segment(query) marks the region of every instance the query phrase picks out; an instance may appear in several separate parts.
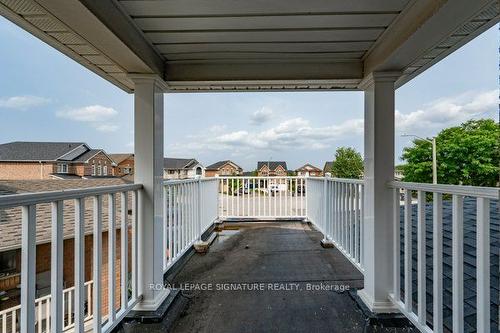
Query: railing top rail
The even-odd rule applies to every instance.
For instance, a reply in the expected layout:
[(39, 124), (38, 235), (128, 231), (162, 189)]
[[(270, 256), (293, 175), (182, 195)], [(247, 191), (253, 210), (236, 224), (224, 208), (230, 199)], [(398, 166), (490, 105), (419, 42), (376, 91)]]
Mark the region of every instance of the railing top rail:
[(326, 177), (327, 180), (336, 182), (354, 184), (364, 184), (364, 180), (362, 179), (358, 179), (342, 178)]
[(344, 178), (324, 177), (308, 177), (308, 179), (310, 179), (320, 181), (324, 181), (325, 179), (328, 181), (341, 183), (356, 184), (364, 184), (364, 180), (362, 179), (356, 179)]
[(0, 196), (0, 209), (7, 208), (53, 202), (55, 201), (75, 199), (121, 192), (128, 191), (132, 191), (142, 189), (143, 185), (141, 184), (126, 184), (122, 185), (119, 185), (83, 188), (41, 192), (29, 193), (24, 193)]
[(304, 176), (219, 176), (214, 178), (215, 179), (304, 179), (308, 177)]
[(206, 177), (205, 178), (201, 178), (197, 179), (196, 178), (180, 179), (170, 179), (164, 180), (163, 185), (170, 185), (181, 184), (192, 183), (200, 181), (204, 182), (211, 181), (216, 181), (217, 179), (218, 178)]
[(412, 190), (416, 190), (428, 192), (435, 192), (445, 194), (468, 196), (485, 198), (494, 199), (499, 199), (500, 188), (494, 187), (483, 187), (473, 186), (438, 184), (417, 183), (393, 181), (388, 183), (389, 188), (394, 188)]

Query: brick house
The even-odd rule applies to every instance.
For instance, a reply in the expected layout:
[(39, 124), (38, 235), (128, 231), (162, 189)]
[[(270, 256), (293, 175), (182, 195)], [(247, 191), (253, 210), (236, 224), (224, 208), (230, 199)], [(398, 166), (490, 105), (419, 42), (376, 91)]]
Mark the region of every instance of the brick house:
[[(20, 293), (18, 286), (20, 282), (21, 258), (21, 207), (0, 210), (0, 296), (0, 311), (19, 304)], [(51, 242), (51, 204), (38, 204), (37, 209), (36, 281), (36, 298), (50, 294)], [(51, 191), (101, 186), (121, 185), (128, 182), (118, 178), (106, 179), (99, 179), (61, 180), (57, 179), (45, 180), (0, 181), (0, 195)], [(63, 288), (71, 288), (74, 284), (74, 200), (66, 200), (64, 206), (63, 282)], [(93, 247), (93, 220), (92, 199), (87, 197), (85, 204), (85, 281), (92, 281)], [(108, 280), (108, 196), (103, 196), (102, 207), (103, 211), (102, 258), (102, 273), (101, 277), (103, 293), (107, 295)], [(116, 259), (115, 263), (117, 294), (116, 307), (120, 304), (119, 300), (121, 239), (121, 207), (119, 198), (116, 197)], [(107, 313), (108, 301), (105, 296), (102, 300), (103, 304), (103, 313)], [(129, 260), (131, 257), (131, 245), (129, 236)], [(131, 211), (128, 211), (129, 226), (131, 222)], [(131, 201), (129, 197), (129, 208)]]
[(225, 176), (242, 175), (243, 170), (240, 166), (233, 162), (229, 160), (221, 161), (212, 164), (206, 167), (205, 174), (206, 177), (214, 177), (217, 175), (221, 176)]
[(257, 175), (266, 177), (267, 176), (287, 176), (287, 166), (286, 162), (282, 161), (259, 161), (257, 164)]
[(92, 177), (113, 176), (113, 171), (114, 161), (101, 149), (92, 149), (87, 144), (79, 142), (12, 142), (10, 143), (0, 144), (0, 179), (9, 180), (44, 179), (65, 179)]
[(187, 159), (181, 158), (164, 158), (164, 179), (180, 179), (195, 178), (195, 176), (205, 177), (205, 167), (194, 158)]
[(318, 177), (323, 176), (323, 170), (308, 163), (295, 170), (297, 176), (307, 176)]
[(134, 173), (134, 154), (128, 153), (123, 153), (119, 154), (109, 154), (109, 155), (114, 162), (115, 164), (113, 168), (113, 174), (118, 177), (121, 177), (127, 175), (133, 175)]

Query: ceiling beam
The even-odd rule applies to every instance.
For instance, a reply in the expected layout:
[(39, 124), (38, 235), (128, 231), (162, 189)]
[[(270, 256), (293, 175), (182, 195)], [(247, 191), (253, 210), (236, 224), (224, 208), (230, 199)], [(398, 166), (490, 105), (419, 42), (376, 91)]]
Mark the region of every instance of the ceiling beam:
[(109, 1), (95, 0), (79, 0), (86, 8), (94, 14), (97, 18), (135, 53), (139, 56), (154, 73), (163, 76), (164, 70), (164, 59), (150, 44), (139, 29), (135, 25), (127, 14), (123, 11), (122, 7), (113, 0)]
[(269, 80), (308, 80), (313, 79), (318, 80), (361, 79), (363, 74), (361, 61), (315, 62), (304, 62), (276, 62), (244, 63), (240, 62), (218, 63), (173, 63), (167, 62), (166, 75), (166, 81), (236, 81)]

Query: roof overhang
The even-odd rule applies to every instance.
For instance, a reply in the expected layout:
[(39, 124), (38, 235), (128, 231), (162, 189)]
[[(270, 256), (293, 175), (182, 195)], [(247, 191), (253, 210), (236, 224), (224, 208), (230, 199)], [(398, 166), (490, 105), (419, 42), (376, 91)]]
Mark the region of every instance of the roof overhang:
[(134, 74), (156, 74), (166, 82), (167, 91), (179, 92), (188, 91), (347, 90), (360, 89), (359, 83), (370, 74), (377, 71), (395, 71), (403, 73), (395, 84), (399, 87), (424, 71), (499, 21), (499, 4), (497, 0), (375, 0), (344, 1), (320, 0), (303, 1), (297, 0), (256, 1), (238, 0), (182, 0), (162, 1), (140, 0), (0, 0), (0, 13), (34, 35), (127, 92), (134, 91), (134, 83), (129, 77)]

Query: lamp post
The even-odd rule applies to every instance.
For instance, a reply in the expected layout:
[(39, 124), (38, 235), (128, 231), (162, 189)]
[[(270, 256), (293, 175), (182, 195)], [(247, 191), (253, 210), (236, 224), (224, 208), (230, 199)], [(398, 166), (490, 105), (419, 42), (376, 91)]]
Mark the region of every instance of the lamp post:
[(437, 163), (436, 142), (436, 137), (434, 137), (430, 140), (416, 135), (410, 134), (403, 134), (402, 137), (414, 137), (432, 144), (432, 168), (433, 180), (433, 184), (437, 184)]

